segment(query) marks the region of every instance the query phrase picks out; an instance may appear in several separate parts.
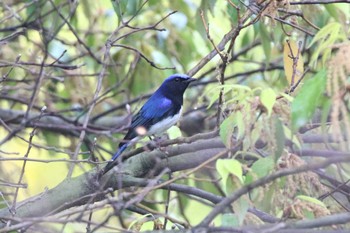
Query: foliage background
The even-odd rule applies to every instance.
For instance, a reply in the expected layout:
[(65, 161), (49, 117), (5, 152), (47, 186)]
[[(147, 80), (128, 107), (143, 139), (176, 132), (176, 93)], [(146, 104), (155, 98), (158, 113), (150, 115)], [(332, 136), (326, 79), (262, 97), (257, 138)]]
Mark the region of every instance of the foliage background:
[[(274, 229), (281, 219), (286, 224), (275, 229), (281, 232), (289, 228), (317, 228), (329, 220), (327, 227), (349, 221), (348, 185), (350, 157), (348, 139), (350, 135), (349, 112), (349, 22), (350, 12), (349, 1), (259, 1), (260, 8), (242, 1), (158, 1), (124, 0), (76, 1), (54, 0), (24, 1), (8, 0), (1, 3), (0, 54), (1, 81), (0, 86), (0, 191), (1, 197), (0, 224), (2, 232), (21, 229), (50, 232), (112, 231), (199, 228), (203, 227), (208, 231), (222, 231)], [(184, 116), (178, 126), (168, 130), (170, 139), (163, 144), (170, 155), (169, 161), (160, 150), (150, 152), (130, 151), (130, 155), (137, 154), (125, 168), (132, 175), (146, 179), (153, 188), (149, 190), (138, 183), (131, 188), (121, 190), (120, 185), (107, 185), (95, 190), (96, 197), (106, 189), (104, 201), (93, 204), (93, 199), (76, 205), (72, 197), (85, 188), (85, 177), (99, 169), (115, 150), (127, 127), (131, 116), (166, 77), (174, 73), (188, 73), (199, 80), (186, 91)], [(58, 195), (62, 190), (64, 202), (53, 199), (58, 206), (62, 203), (73, 203), (69, 207), (58, 210), (41, 204), (39, 197), (30, 202), (27, 198), (37, 195), (43, 198)], [(143, 166), (144, 161), (151, 163), (152, 153), (163, 156), (158, 169)], [(176, 185), (160, 189), (151, 180), (155, 177), (160, 183), (169, 180)], [(349, 226), (339, 225), (331, 230), (338, 231)], [(72, 176), (77, 181), (76, 186), (69, 186)], [(32, 204), (32, 214), (22, 210)], [(135, 164), (142, 164), (142, 172), (138, 171)], [(170, 176), (167, 167), (174, 171)], [(146, 141), (139, 144), (142, 149)], [(37, 209), (42, 215), (35, 215)]]

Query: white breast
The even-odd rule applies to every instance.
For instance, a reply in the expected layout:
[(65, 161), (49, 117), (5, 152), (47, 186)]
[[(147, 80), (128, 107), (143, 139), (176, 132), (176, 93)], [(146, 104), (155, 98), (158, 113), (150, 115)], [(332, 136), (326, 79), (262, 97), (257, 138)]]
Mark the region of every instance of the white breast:
[(160, 134), (164, 132), (172, 126), (175, 125), (178, 121), (181, 115), (182, 110), (182, 106), (178, 114), (174, 115), (173, 117), (169, 117), (164, 119), (161, 121), (150, 127), (147, 133), (147, 135), (155, 135)]

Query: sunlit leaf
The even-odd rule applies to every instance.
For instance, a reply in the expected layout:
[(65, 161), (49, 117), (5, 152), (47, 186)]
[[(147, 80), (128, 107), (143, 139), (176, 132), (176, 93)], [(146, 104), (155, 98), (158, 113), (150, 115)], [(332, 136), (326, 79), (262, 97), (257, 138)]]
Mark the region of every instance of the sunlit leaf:
[(182, 136), (181, 130), (178, 128), (180, 127), (175, 126), (171, 127), (171, 128), (167, 130), (169, 137), (169, 139), (174, 139)]
[(285, 137), (289, 140), (292, 141), (295, 146), (299, 149), (301, 149), (301, 143), (298, 138), (299, 137), (296, 137), (290, 129), (285, 125), (283, 125), (283, 129)]
[(315, 198), (308, 196), (303, 195), (299, 195), (295, 198), (302, 200), (316, 204), (325, 208), (327, 208), (325, 204), (321, 201)]
[(308, 47), (310, 48), (313, 44), (321, 40), (330, 40), (336, 36), (337, 36), (338, 33), (341, 27), (341, 24), (338, 22), (332, 22), (322, 28), (313, 38), (313, 39)]
[(227, 189), (226, 184), (227, 179), (231, 174), (236, 176), (240, 181), (242, 184), (243, 182), (243, 171), (241, 163), (238, 160), (234, 159), (218, 159), (216, 163), (216, 168), (218, 172), (222, 179), (222, 183), (225, 190)]
[(228, 94), (226, 93), (232, 92), (234, 96), (234, 97), (229, 100), (227, 100), (227, 102), (238, 101), (244, 99), (248, 96), (251, 95), (252, 91), (249, 87), (243, 85), (239, 85), (233, 84), (235, 85), (230, 84), (227, 84), (223, 85), (217, 86), (206, 91), (202, 94), (201, 98), (205, 97), (204, 96), (209, 98), (210, 99), (210, 103), (209, 103), (207, 108), (209, 109), (219, 98), (220, 93), (223, 88), (223, 94)]
[(153, 218), (155, 217), (151, 214), (147, 214), (143, 215), (139, 217), (130, 223), (128, 229), (131, 230), (131, 229), (136, 230), (140, 230), (138, 223), (141, 222), (142, 222), (142, 220), (148, 217), (153, 217)]
[(321, 59), (322, 63), (322, 64), (326, 64), (327, 60), (330, 58), (332, 51), (330, 48), (329, 49), (325, 49), (322, 56), (322, 61)]
[(263, 90), (260, 95), (260, 100), (262, 104), (266, 109), (269, 117), (270, 116), (271, 116), (272, 109), (276, 101), (276, 95), (274, 91), (270, 88)]
[[(304, 65), (303, 58), (301, 53), (298, 54), (299, 49), (297, 43), (292, 40), (290, 40), (284, 43), (284, 54), (283, 58), (284, 62), (284, 69), (287, 81), (288, 81), (289, 85), (295, 85), (299, 80), (301, 78), (304, 71)], [(293, 75), (294, 72), (294, 77)]]
[(165, 54), (158, 50), (155, 50), (151, 52), (151, 54), (152, 58), (155, 63), (161, 65), (159, 66), (168, 67), (172, 66), (171, 62), (167, 57)]
[(342, 27), (341, 23), (337, 22), (331, 22), (325, 26), (316, 34), (308, 47), (311, 47), (314, 43), (318, 43), (318, 45), (312, 55), (310, 62), (311, 63), (317, 64), (318, 57), (323, 53), (328, 52), (326, 53), (327, 57), (325, 56), (324, 55), (322, 59), (324, 63), (329, 57), (331, 53), (330, 54), (331, 47), (332, 45), (339, 41), (346, 41), (347, 37)]
[(281, 96), (283, 96), (283, 98), (290, 102), (292, 102), (294, 98), (290, 95), (285, 93), (280, 93)]

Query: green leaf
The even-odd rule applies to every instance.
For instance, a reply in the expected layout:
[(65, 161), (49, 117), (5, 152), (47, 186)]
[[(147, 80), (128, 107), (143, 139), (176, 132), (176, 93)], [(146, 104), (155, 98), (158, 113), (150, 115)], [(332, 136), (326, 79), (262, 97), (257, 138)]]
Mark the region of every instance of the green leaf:
[(234, 120), (235, 115), (233, 114), (232, 114), (222, 122), (220, 126), (220, 138), (227, 148), (231, 148), (232, 144), (232, 135), (235, 127)]
[(216, 163), (216, 168), (218, 172), (222, 179), (222, 183), (225, 190), (227, 189), (227, 188), (226, 182), (230, 174), (235, 175), (243, 184), (243, 171), (241, 163), (238, 160), (234, 159), (218, 159)]
[[(204, 11), (208, 11), (208, 9), (213, 16), (214, 16), (214, 9), (216, 2), (216, 0), (202, 0), (201, 3), (201, 4), (200, 8), (206, 10)], [(206, 14), (208, 13), (206, 12), (205, 12)]]
[(234, 210), (238, 217), (240, 227), (241, 226), (242, 226), (247, 213), (249, 208), (249, 204), (248, 200), (244, 197), (240, 197), (236, 202), (234, 206)]
[(239, 216), (238, 218), (237, 214), (231, 213), (226, 213), (222, 215), (221, 220), (221, 225), (224, 227), (236, 227), (240, 226), (239, 221)]
[(293, 132), (285, 125), (283, 125), (283, 129), (285, 137), (289, 140), (292, 141), (295, 146), (299, 149), (301, 149), (301, 144), (299, 140), (296, 136), (294, 136)]
[(269, 118), (271, 115), (272, 109), (276, 101), (276, 95), (274, 91), (270, 88), (263, 90), (260, 95), (260, 100), (263, 106), (267, 109), (268, 114)]
[[(261, 198), (261, 191), (256, 190), (257, 194), (256, 200), (257, 200), (260, 202), (257, 206), (263, 210), (269, 212), (274, 212), (279, 209), (275, 204), (273, 201), (275, 199), (276, 195), (279, 192), (276, 190), (279, 190), (276, 184), (272, 183), (267, 190), (265, 188), (265, 191), (263, 195), (263, 198)], [(282, 179), (284, 178), (283, 176)], [(282, 187), (281, 189), (283, 189)]]
[(341, 24), (337, 22), (332, 22), (325, 26), (316, 34), (308, 47), (309, 48), (315, 43), (321, 40), (330, 40), (336, 36), (337, 36), (338, 33), (341, 27)]
[(128, 228), (129, 230), (132, 229), (132, 228), (135, 224), (148, 217), (150, 217), (154, 218), (154, 216), (152, 214), (148, 213), (149, 214), (142, 215), (130, 223)]
[(274, 150), (274, 158), (276, 162), (281, 156), (283, 152), (285, 145), (285, 141), (286, 137), (284, 133), (283, 123), (282, 123), (280, 119), (276, 118), (275, 121), (275, 135), (276, 147)]
[(323, 53), (322, 60), (324, 62), (328, 59), (331, 53), (331, 46), (339, 41), (347, 41), (347, 38), (345, 33), (341, 24), (337, 22), (332, 22), (323, 27), (320, 31), (316, 34), (308, 47), (310, 48), (313, 44), (317, 42), (319, 43), (315, 51), (314, 51), (310, 60), (310, 63), (314, 63), (316, 66), (319, 57), (321, 53)]
[(257, 178), (261, 178), (265, 176), (271, 172), (274, 168), (275, 164), (274, 159), (271, 157), (273, 156), (267, 156), (269, 157), (261, 158), (254, 163), (251, 168), (251, 169), (254, 174), (256, 178), (257, 175)]
[[(253, 34), (248, 31), (243, 31), (242, 33), (244, 34), (240, 37), (242, 38), (241, 41), (241, 47), (249, 46), (247, 45), (253, 40), (252, 35)], [(246, 56), (245, 57), (249, 55), (247, 54), (242, 54), (242, 56)]]
[(224, 84), (226, 85), (222, 85), (216, 86), (205, 91), (201, 96), (201, 98), (208, 98), (211, 100), (210, 101), (207, 108), (209, 109), (219, 98), (220, 93), (223, 88), (223, 94), (225, 95), (230, 92), (232, 92), (234, 96), (234, 98), (227, 100), (227, 103), (234, 101), (238, 101), (243, 99), (247, 97), (249, 95), (251, 95), (252, 91), (249, 87), (243, 85), (231, 84)]
[(296, 198), (301, 200), (313, 203), (325, 208), (327, 208), (325, 204), (321, 201), (315, 198), (308, 196), (302, 195), (298, 195)]
[(234, 205), (234, 212), (236, 213), (226, 213), (222, 215), (221, 222), (221, 226), (226, 227), (237, 227), (242, 226), (247, 213), (249, 208), (249, 202), (245, 199), (247, 198), (242, 197), (237, 200)]
[(312, 117), (315, 110), (319, 103), (319, 101), (324, 92), (326, 85), (326, 75), (327, 73), (325, 69), (320, 70), (313, 78), (306, 80), (300, 91), (293, 101), (292, 106), (292, 129), (295, 133), (299, 128), (307, 123)]
[(333, 18), (337, 20), (338, 18), (338, 14), (336, 6), (332, 5), (331, 4), (327, 6), (327, 4), (324, 5), (324, 6), (327, 11)]
[(88, 20), (92, 20), (93, 18), (92, 9), (93, 9), (97, 6), (93, 6), (91, 5), (92, 3), (87, 0), (81, 0), (80, 3), (81, 6), (85, 15)]
[(244, 121), (242, 112), (238, 111), (240, 112), (233, 112), (229, 117), (224, 120), (220, 126), (220, 135), (221, 139), (227, 148), (231, 148), (232, 147), (231, 142), (232, 144), (232, 140), (231, 140), (235, 127), (237, 127), (237, 138), (239, 139), (243, 138), (243, 137), (245, 133), (245, 123)]
[(128, 0), (127, 9), (127, 14), (130, 15), (135, 15), (139, 9), (143, 1), (141, 0)]
[(243, 115), (241, 111), (237, 112), (235, 112), (235, 115), (234, 120), (235, 124), (237, 127), (237, 139), (242, 139), (245, 133), (245, 123), (243, 117)]
[[(232, 6), (230, 5), (232, 4), (227, 4), (227, 12), (231, 19), (232, 23), (233, 24), (235, 25), (238, 21), (238, 14), (237, 9)], [(236, 5), (237, 6), (241, 3), (237, 0), (232, 0), (232, 3)]]
[(180, 127), (174, 126), (172, 127), (167, 130), (169, 137), (169, 139), (173, 139), (178, 138), (182, 136), (181, 131), (179, 128)]
[(292, 102), (294, 98), (291, 96), (285, 93), (278, 93), (282, 96), (284, 96), (282, 97), (288, 101), (288, 102)]
[(154, 62), (158, 65), (166, 67), (166, 66), (168, 67), (172, 66), (172, 63), (171, 62), (165, 54), (158, 50), (155, 50), (151, 52), (151, 55)]
[(219, 99), (220, 94), (220, 90), (217, 90), (210, 95), (208, 95), (208, 96), (210, 100), (210, 101), (208, 105), (207, 109), (211, 108), (214, 103)]
[(323, 62), (320, 64), (326, 64), (326, 63), (330, 57), (332, 52), (332, 49), (330, 48), (326, 48), (328, 49), (325, 49), (323, 53), (321, 62)]
[(127, 8), (128, 0), (112, 0), (112, 3), (114, 10), (116, 13), (118, 17), (119, 22), (121, 22), (124, 14)]
[(222, 180), (221, 181), (222, 185), (224, 190), (226, 190), (227, 186), (226, 183), (227, 177), (228, 179), (229, 174), (224, 165), (224, 162), (219, 159), (218, 161), (217, 159), (216, 165), (216, 169)]
[(304, 208), (303, 213), (306, 219), (315, 219), (315, 216), (313, 212), (311, 211), (309, 211), (305, 209)]
[(30, 0), (26, 0), (25, 2), (30, 3), (28, 7), (24, 8), (26, 9), (26, 13), (27, 17), (26, 21), (30, 21), (36, 19), (40, 13), (41, 12), (40, 9), (44, 8), (45, 2), (44, 0), (34, 1), (34, 2)]
[[(45, 141), (46, 141), (47, 145), (50, 145), (52, 147), (59, 147), (60, 143), (60, 137), (57, 136), (57, 133), (55, 133), (48, 131), (46, 131), (42, 134)], [(56, 156), (57, 154), (58, 153), (53, 150), (48, 150), (49, 154), (52, 156)]]
[(265, 25), (261, 22), (259, 24), (259, 31), (262, 43), (263, 48), (266, 58), (266, 62), (267, 64), (270, 60), (271, 56), (271, 39)]

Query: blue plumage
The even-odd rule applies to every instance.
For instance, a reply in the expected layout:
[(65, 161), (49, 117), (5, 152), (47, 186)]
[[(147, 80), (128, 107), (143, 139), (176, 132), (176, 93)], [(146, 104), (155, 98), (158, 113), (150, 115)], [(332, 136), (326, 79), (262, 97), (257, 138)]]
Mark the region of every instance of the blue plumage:
[(137, 114), (133, 118), (129, 129), (123, 140), (119, 145), (119, 149), (113, 156), (111, 161), (105, 166), (104, 173), (105, 173), (111, 169), (115, 165), (115, 161), (128, 146), (132, 145), (142, 137), (159, 134), (164, 132), (178, 122), (181, 114), (183, 101), (183, 95), (190, 82), (194, 81), (196, 80), (184, 74), (175, 74), (168, 77), (149, 99), (146, 102)]

